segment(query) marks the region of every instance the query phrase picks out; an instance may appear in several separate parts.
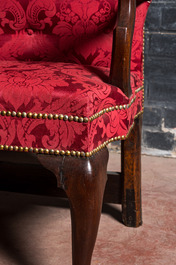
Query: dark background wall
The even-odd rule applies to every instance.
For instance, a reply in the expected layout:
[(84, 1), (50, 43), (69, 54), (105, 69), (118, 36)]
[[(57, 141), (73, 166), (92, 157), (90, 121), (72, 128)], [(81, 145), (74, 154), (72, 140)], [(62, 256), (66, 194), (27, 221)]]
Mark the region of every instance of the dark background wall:
[(143, 123), (143, 146), (145, 149), (150, 148), (154, 148), (159, 150), (153, 150), (153, 153), (167, 154), (176, 156), (176, 0), (153, 0), (148, 12), (145, 28), (145, 103), (145, 107)]

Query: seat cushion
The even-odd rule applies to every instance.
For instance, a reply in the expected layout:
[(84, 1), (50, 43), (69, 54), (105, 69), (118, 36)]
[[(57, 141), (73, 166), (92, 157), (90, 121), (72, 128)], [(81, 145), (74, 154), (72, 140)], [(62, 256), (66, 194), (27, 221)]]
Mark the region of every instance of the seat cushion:
[(126, 97), (120, 89), (112, 85), (108, 84), (109, 68), (86, 66), (71, 63), (55, 62), (28, 62), (2, 61), (0, 68), (0, 137), (1, 149), (28, 151), (62, 154), (73, 154), (89, 156), (113, 140), (125, 139), (134, 122), (134, 118), (143, 110), (143, 88), (141, 79), (135, 71), (131, 73), (132, 96), (130, 98)]

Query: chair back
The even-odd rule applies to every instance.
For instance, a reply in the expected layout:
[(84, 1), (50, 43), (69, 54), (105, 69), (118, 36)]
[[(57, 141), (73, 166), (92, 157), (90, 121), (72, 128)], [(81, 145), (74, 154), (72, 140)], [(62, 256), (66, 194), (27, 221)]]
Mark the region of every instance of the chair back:
[(115, 24), (118, 2), (118, 0), (0, 0), (0, 60), (39, 61), (66, 61), (90, 65), (109, 67), (111, 61), (112, 39), (112, 32)]

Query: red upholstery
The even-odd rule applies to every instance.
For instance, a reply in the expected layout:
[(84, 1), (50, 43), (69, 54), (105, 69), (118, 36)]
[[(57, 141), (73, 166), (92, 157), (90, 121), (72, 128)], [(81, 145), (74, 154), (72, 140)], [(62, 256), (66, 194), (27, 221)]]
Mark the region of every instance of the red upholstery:
[(124, 138), (132, 125), (136, 115), (142, 111), (142, 99), (143, 95), (142, 84), (142, 62), (143, 26), (149, 3), (145, 2), (137, 7), (136, 22), (132, 48), (131, 81), (133, 95), (129, 100), (119, 88), (107, 84), (110, 64), (112, 44), (112, 32), (115, 21), (115, 12), (117, 8), (118, 1), (110, 0), (54, 0), (18, 0), (0, 0), (0, 65), (0, 138), (1, 150), (4, 145), (39, 148), (42, 153), (43, 149), (64, 150), (75, 150), (89, 152), (109, 141)]
[[(0, 7), (1, 11), (0, 20), (0, 60), (29, 60), (66, 61), (79, 63), (89, 65), (93, 65), (106, 67), (110, 67), (112, 43), (112, 30), (115, 24), (115, 13), (118, 4), (118, 0), (56, 0), (30, 0), (0, 0)], [(132, 70), (136, 70), (141, 71), (141, 60), (143, 32), (143, 26), (149, 4), (145, 2), (137, 7), (135, 28), (132, 49), (132, 62), (131, 66)]]

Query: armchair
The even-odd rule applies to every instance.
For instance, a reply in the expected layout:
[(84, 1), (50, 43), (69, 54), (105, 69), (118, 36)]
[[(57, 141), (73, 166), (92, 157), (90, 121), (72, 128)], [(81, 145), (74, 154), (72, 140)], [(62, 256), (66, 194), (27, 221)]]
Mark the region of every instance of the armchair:
[[(0, 151), (29, 152), (36, 155), (42, 165), (56, 175), (58, 187), (64, 189), (68, 197), (71, 209), (73, 265), (90, 265), (98, 228), (107, 176), (108, 151), (106, 146), (113, 141), (122, 140), (122, 171), (120, 175), (123, 181), (122, 190), (122, 212), (124, 225), (136, 227), (141, 225), (140, 155), (141, 128), (143, 107), (143, 73), (142, 69), (143, 27), (150, 1), (120, 0), (44, 0), (0, 0), (0, 146)], [(111, 179), (113, 174), (109, 173), (107, 178)]]

